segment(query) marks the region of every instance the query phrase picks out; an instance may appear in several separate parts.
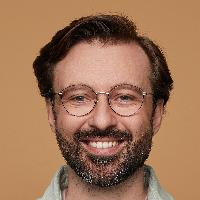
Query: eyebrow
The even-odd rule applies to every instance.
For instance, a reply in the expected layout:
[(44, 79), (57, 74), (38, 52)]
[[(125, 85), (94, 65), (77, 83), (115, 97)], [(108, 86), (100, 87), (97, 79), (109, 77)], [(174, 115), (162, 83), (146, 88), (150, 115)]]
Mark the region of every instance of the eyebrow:
[[(61, 92), (66, 89), (71, 87), (80, 86), (78, 85), (83, 86), (85, 86), (92, 89), (93, 91), (98, 93), (100, 92), (104, 92), (106, 91), (99, 90), (101, 91), (97, 91), (94, 89), (95, 88), (87, 84), (80, 82), (79, 82), (77, 83), (70, 84), (62, 89), (58, 92), (57, 93)], [(119, 83), (118, 83), (112, 86), (107, 90), (105, 90), (107, 91), (105, 92), (110, 91), (116, 87), (122, 85), (129, 85), (137, 87), (137, 88), (143, 90), (141, 91), (146, 91), (142, 88), (144, 87), (138, 86), (138, 85), (127, 82), (121, 82)]]

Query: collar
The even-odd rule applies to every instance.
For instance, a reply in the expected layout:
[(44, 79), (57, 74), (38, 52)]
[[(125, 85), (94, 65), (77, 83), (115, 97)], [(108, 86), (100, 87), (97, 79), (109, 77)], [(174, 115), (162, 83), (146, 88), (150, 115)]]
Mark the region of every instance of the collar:
[[(61, 196), (62, 190), (64, 190), (67, 186), (68, 182), (67, 177), (67, 165), (64, 165), (56, 172), (50, 184), (46, 190), (42, 198), (38, 199), (39, 200), (62, 200), (62, 194)], [(150, 200), (174, 200), (174, 198), (161, 187), (153, 169), (153, 168), (147, 165), (144, 165), (145, 180), (145, 184), (148, 185), (148, 192), (147, 199)]]

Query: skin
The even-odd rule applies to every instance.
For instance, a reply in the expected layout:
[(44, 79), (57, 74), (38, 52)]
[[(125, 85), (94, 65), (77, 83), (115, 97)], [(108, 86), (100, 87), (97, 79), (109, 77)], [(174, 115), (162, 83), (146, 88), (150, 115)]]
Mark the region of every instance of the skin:
[[(93, 41), (92, 43), (81, 42), (73, 47), (64, 59), (57, 64), (54, 73), (54, 77), (53, 88), (55, 92), (58, 92), (69, 85), (82, 83), (90, 86), (97, 92), (108, 91), (115, 85), (122, 83), (126, 83), (138, 86), (147, 92), (152, 92), (150, 80), (150, 66), (148, 58), (142, 49), (137, 44), (133, 43), (126, 44), (122, 43), (112, 45), (110, 44), (103, 44), (97, 41)], [(112, 127), (122, 130), (127, 130), (134, 134), (134, 139), (137, 140), (141, 138), (147, 128), (152, 126), (153, 133), (155, 134), (160, 128), (163, 112), (163, 102), (159, 101), (156, 106), (155, 110), (153, 110), (152, 99), (151, 95), (146, 95), (142, 108), (134, 116), (126, 117), (122, 117), (113, 112), (109, 106), (105, 95), (99, 95), (99, 100), (94, 110), (88, 115), (81, 117), (76, 117), (68, 114), (57, 100), (53, 109), (49, 101), (46, 102), (49, 122), (53, 132), (56, 132), (56, 127), (60, 129), (64, 137), (70, 137), (78, 130), (87, 130), (93, 128), (97, 128), (103, 130)], [(76, 175), (72, 169), (69, 169), (69, 184), (68, 188), (65, 192), (67, 199), (108, 199), (145, 199), (146, 195), (143, 180), (143, 169), (141, 168), (131, 177), (124, 182), (116, 186), (109, 188), (100, 188), (86, 184)]]

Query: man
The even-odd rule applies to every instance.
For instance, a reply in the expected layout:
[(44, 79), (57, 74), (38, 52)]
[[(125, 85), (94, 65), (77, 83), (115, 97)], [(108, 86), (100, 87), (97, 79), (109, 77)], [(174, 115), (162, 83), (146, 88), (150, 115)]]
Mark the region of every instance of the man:
[(99, 15), (84, 17), (74, 21), (68, 26), (58, 32), (47, 45), (42, 48), (33, 65), (42, 97), (45, 97), (50, 126), (55, 133), (59, 147), (67, 164), (58, 171), (41, 199), (48, 200), (100, 199), (141, 200), (169, 200), (174, 199), (161, 188), (152, 168), (144, 164), (151, 150), (153, 135), (159, 130), (165, 106), (169, 97), (173, 82), (164, 56), (158, 46), (149, 39), (138, 34), (135, 25), (126, 17), (115, 15)]

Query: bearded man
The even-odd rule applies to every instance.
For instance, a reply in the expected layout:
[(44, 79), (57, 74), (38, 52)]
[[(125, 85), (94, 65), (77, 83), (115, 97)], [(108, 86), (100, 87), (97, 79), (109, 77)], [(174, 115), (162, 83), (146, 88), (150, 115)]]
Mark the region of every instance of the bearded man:
[(81, 18), (73, 21), (70, 25), (57, 32), (50, 42), (41, 49), (40, 54), (33, 63), (34, 71), (37, 78), (41, 95), (45, 98), (50, 126), (55, 134), (61, 152), (67, 164), (59, 169), (43, 196), (40, 200), (90, 200), (108, 199), (123, 200), (173, 200), (171, 196), (161, 188), (152, 168), (144, 164), (150, 153), (153, 137), (160, 127), (165, 106), (168, 100), (173, 83), (164, 55), (158, 46), (148, 38), (138, 34), (134, 23), (126, 17), (117, 15), (96, 15)]

